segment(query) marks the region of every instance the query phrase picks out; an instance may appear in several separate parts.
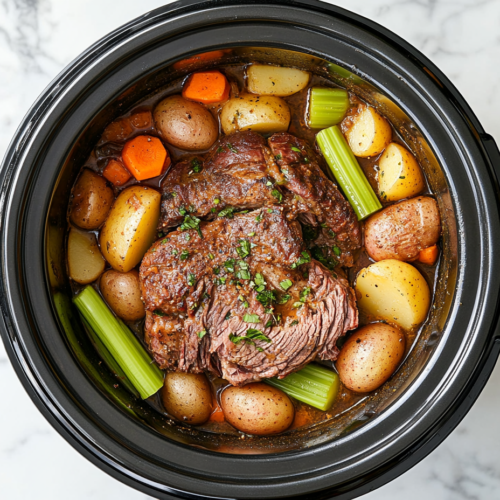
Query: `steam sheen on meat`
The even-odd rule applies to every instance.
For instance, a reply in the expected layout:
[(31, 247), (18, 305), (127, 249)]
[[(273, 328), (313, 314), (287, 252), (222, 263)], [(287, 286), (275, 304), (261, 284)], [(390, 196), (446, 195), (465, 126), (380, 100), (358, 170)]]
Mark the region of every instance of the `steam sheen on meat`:
[[(256, 139), (255, 134), (240, 134), (240, 139), (232, 138), (231, 147), (248, 149), (233, 154), (239, 157), (237, 165), (229, 152), (213, 154), (222, 155), (217, 163), (211, 158), (197, 178), (210, 193), (197, 189), (198, 196), (189, 197), (192, 189), (187, 182), (178, 182), (170, 191), (179, 195), (164, 198), (164, 228), (180, 223), (178, 198), (198, 215), (208, 215), (216, 195), (232, 206), (252, 207), (266, 201), (265, 207), (232, 217), (217, 217), (214, 222), (200, 222), (201, 237), (195, 229), (173, 231), (153, 245), (144, 258), (140, 270), (142, 293), (147, 310), (145, 333), (148, 344), (161, 367), (181, 371), (200, 372), (207, 369), (236, 386), (274, 376), (282, 377), (299, 369), (316, 358), (334, 360), (338, 354), (336, 340), (347, 331), (357, 327), (358, 321), (355, 297), (346, 280), (335, 276), (305, 251), (300, 224), (290, 219), (287, 204), (273, 204), (266, 185), (273, 167), (261, 159), (267, 154), (263, 144)], [(226, 190), (221, 194), (222, 187), (238, 177), (242, 179), (234, 191)], [(186, 167), (181, 165), (179, 180), (190, 177)], [(296, 162), (292, 157), (287, 164), (295, 168)]]

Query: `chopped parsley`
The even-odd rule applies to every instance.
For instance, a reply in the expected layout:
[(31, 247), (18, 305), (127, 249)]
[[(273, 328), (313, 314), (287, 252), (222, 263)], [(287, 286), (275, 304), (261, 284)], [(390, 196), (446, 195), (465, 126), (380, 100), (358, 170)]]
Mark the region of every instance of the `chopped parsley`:
[(291, 322), (290, 325), (290, 326), (294, 326), (300, 323), (299, 322), (298, 320), (297, 320), (295, 320)]
[(235, 208), (229, 206), (225, 208), (218, 213), (218, 217), (223, 217), (232, 218), (234, 214)]
[(292, 146), (291, 149), (292, 151), (299, 152), (300, 154), (301, 150), (300, 149), (294, 146)]
[(314, 258), (324, 265), (324, 266), (333, 271), (338, 264), (338, 261), (323, 251), (323, 248), (319, 247), (313, 247), (311, 251)]
[(291, 268), (294, 269), (303, 264), (308, 263), (311, 261), (311, 257), (307, 251), (303, 251), (302, 253), (301, 251), (301, 255), (297, 261), (291, 265)]
[(215, 275), (219, 275), (220, 273), (220, 269), (219, 267), (215, 267), (213, 268), (213, 272)]
[(159, 309), (155, 309), (154, 312), (154, 314), (160, 317), (164, 317), (165, 315), (166, 314)]
[(255, 236), (255, 232), (252, 232), (247, 234), (249, 235), (247, 236), (251, 237)]
[(189, 251), (185, 249), (181, 252), (180, 257), (180, 259), (183, 260), (187, 260), (187, 259), (189, 256)]
[(224, 320), (226, 321), (230, 319), (231, 317), (231, 312), (228, 312), (225, 317)]
[(280, 191), (276, 190), (278, 189), (273, 189), (271, 193), (273, 197), (274, 196), (277, 199), (278, 203), (282, 203), (283, 197), (283, 196)]
[(250, 242), (246, 240), (242, 239), (239, 241), (240, 245), (241, 246), (236, 247), (236, 250), (241, 259), (243, 259), (249, 256), (250, 254), (251, 249)]
[(254, 279), (256, 285), (265, 285), (266, 283), (264, 278), (262, 274), (258, 273), (256, 273)]
[(195, 173), (199, 173), (202, 169), (202, 166), (198, 159), (194, 158), (195, 159), (191, 160), (191, 164), (192, 168)]
[[(255, 329), (249, 328), (246, 333), (246, 336), (237, 336), (232, 333), (229, 336), (230, 341), (235, 344), (239, 344), (241, 342), (255, 346), (255, 340), (258, 340), (270, 343), (272, 341), (265, 335), (264, 335), (262, 331)], [(263, 349), (259, 347), (255, 347), (260, 353)]]
[(243, 321), (249, 323), (260, 323), (261, 321), (260, 317), (256, 314), (252, 314), (246, 313), (243, 318)]
[(341, 250), (338, 246), (334, 246), (333, 249), (334, 252), (336, 256), (340, 256), (341, 254)]
[(273, 323), (273, 322), (271, 319), (267, 321), (265, 325), (266, 328), (272, 327)]
[(227, 143), (227, 146), (230, 151), (234, 153), (238, 153), (238, 151), (231, 143)]
[(279, 298), (277, 302), (279, 303), (277, 304), (284, 304), (290, 300), (291, 299), (291, 295), (289, 294), (282, 294)]
[(225, 261), (224, 266), (227, 270), (229, 272), (234, 273), (235, 269), (234, 267), (235, 263), (234, 259), (227, 259), (229, 260)]
[(300, 295), (300, 302), (305, 303), (306, 301), (307, 296), (310, 294), (311, 290), (311, 288), (309, 287), (305, 287), (301, 290)]
[(293, 304), (293, 308), (298, 308), (302, 307), (303, 303), (301, 302), (296, 302)]
[(399, 179), (405, 179), (405, 176), (400, 176)]
[(212, 260), (215, 258), (213, 254), (211, 253), (210, 254), (209, 252), (208, 257)]
[(273, 303), (272, 302), (276, 300), (275, 292), (273, 291), (268, 290), (264, 290), (257, 293), (256, 298), (264, 307), (269, 306)]
[(216, 151), (218, 153), (225, 152), (225, 149), (221, 146), (220, 145)]
[(202, 330), (197, 333), (197, 336), (201, 339), (206, 335), (207, 331), (206, 330)]
[(293, 286), (293, 282), (289, 279), (287, 279), (280, 282), (280, 287), (286, 291), (291, 287)]
[(201, 233), (201, 228), (199, 227), (200, 223), (200, 219), (195, 216), (191, 215), (186, 215), (182, 224), (180, 227), (181, 230), (196, 229), (201, 239), (202, 237), (203, 239), (202, 231)]
[(196, 282), (196, 278), (194, 274), (190, 273), (188, 275), (188, 285), (192, 287)]
[(172, 255), (176, 256), (179, 253), (177, 249), (173, 249), (172, 251)]
[(282, 159), (282, 155), (280, 154), (276, 155), (275, 154), (275, 159), (278, 161)]
[(183, 216), (187, 214), (187, 211), (186, 210), (182, 205), (178, 210), (181, 215), (183, 215)]
[(262, 212), (260, 213), (256, 216), (255, 221), (258, 223), (260, 223), (262, 219)]
[(162, 240), (161, 243), (164, 244), (165, 244), (169, 241), (168, 238), (166, 238)]
[(216, 198), (213, 200), (214, 205), (215, 204), (219, 204), (220, 203), (220, 199)]
[(238, 279), (249, 280), (251, 279), (251, 275), (249, 271), (245, 269), (241, 269), (237, 271), (236, 276)]

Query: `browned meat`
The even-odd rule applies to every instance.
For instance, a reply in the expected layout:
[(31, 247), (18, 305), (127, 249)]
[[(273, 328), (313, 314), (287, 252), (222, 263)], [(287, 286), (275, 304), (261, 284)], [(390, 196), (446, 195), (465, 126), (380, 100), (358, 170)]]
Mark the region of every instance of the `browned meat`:
[(202, 239), (195, 229), (173, 232), (153, 245), (144, 258), (140, 270), (142, 293), (147, 309), (145, 333), (148, 343), (160, 367), (195, 372), (209, 370), (236, 386), (274, 376), (282, 377), (302, 367), (316, 357), (334, 360), (337, 355), (336, 340), (347, 331), (357, 327), (357, 312), (354, 294), (344, 279), (336, 278), (304, 250), (300, 226), (297, 222), (287, 220), (282, 206), (271, 206), (248, 213), (200, 224)]
[(200, 159), (182, 162), (174, 166), (162, 184), (163, 199), (159, 227), (163, 229), (178, 225), (188, 209), (196, 216), (212, 219), (222, 210), (235, 209), (249, 209), (281, 203), (289, 219), (296, 219), (319, 228), (321, 233), (318, 244), (337, 248), (341, 251), (337, 258), (343, 265), (350, 266), (353, 261), (352, 253), (361, 245), (360, 229), (354, 212), (332, 181), (327, 178), (320, 167), (321, 159), (305, 142), (287, 133), (274, 134), (269, 140), (269, 148), (261, 136), (254, 132), (248, 131), (233, 134), (222, 139), (212, 149), (207, 160), (203, 165)]

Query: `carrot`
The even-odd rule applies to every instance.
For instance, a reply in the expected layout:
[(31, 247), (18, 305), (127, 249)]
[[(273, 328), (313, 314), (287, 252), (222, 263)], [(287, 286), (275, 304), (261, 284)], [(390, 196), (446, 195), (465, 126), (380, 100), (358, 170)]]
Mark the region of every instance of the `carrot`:
[(424, 249), (420, 251), (418, 258), (418, 261), (424, 264), (430, 265), (430, 266), (434, 265), (437, 259), (439, 250), (437, 244), (432, 246)]
[(177, 70), (185, 69), (193, 64), (200, 62), (207, 62), (216, 60), (222, 58), (226, 53), (230, 53), (232, 49), (226, 49), (222, 50), (217, 50), (198, 54), (189, 58), (181, 60), (173, 64), (173, 68)]
[(170, 158), (164, 146), (158, 138), (146, 135), (140, 135), (128, 141), (125, 145), (122, 151), (122, 158), (125, 166), (137, 180), (144, 180), (159, 176), (162, 172), (164, 165), (168, 166), (170, 163)]
[(120, 186), (126, 183), (131, 177), (131, 175), (128, 170), (124, 167), (122, 163), (116, 160), (111, 159), (103, 170), (102, 175), (115, 186)]
[(227, 100), (229, 96), (230, 86), (226, 78), (221, 72), (214, 70), (215, 71), (198, 72), (191, 75), (183, 87), (182, 96), (186, 99), (206, 104), (211, 104), (221, 102)]
[(223, 413), (222, 409), (215, 398), (213, 398), (213, 408), (214, 408), (211, 415), (209, 419), (209, 421), (215, 422), (219, 422), (220, 423), (225, 421), (224, 413)]

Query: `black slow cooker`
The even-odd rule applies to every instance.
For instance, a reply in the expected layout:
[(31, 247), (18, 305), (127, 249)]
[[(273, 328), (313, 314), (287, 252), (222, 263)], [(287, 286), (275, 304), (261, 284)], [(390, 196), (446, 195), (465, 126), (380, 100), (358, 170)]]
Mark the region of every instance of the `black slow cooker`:
[[(117, 30), (88, 49), (54, 81), (29, 111), (13, 140), (1, 167), (1, 332), (10, 359), (27, 392), (50, 423), (84, 456), (119, 480), (156, 498), (352, 498), (381, 486), (409, 469), (434, 449), (464, 417), (486, 383), (500, 351), (500, 331), (498, 327), (500, 279), (499, 151), (461, 96), (442, 73), (419, 52), (383, 27), (339, 8), (313, 0), (198, 1), (183, 0), (146, 14)], [(252, 453), (242, 439), (219, 440), (168, 421), (126, 390), (114, 387), (115, 381), (86, 337), (71, 305), (64, 262), (64, 244), (69, 187), (105, 126), (144, 95), (152, 94), (184, 74), (174, 63), (198, 53), (230, 48), (219, 61), (200, 59), (198, 68), (221, 63), (253, 61), (281, 63), (323, 73), (380, 109), (418, 156), (438, 201), (444, 228), (443, 258), (430, 317), (401, 371), (375, 394), (334, 423), (267, 441), (255, 441)]]

